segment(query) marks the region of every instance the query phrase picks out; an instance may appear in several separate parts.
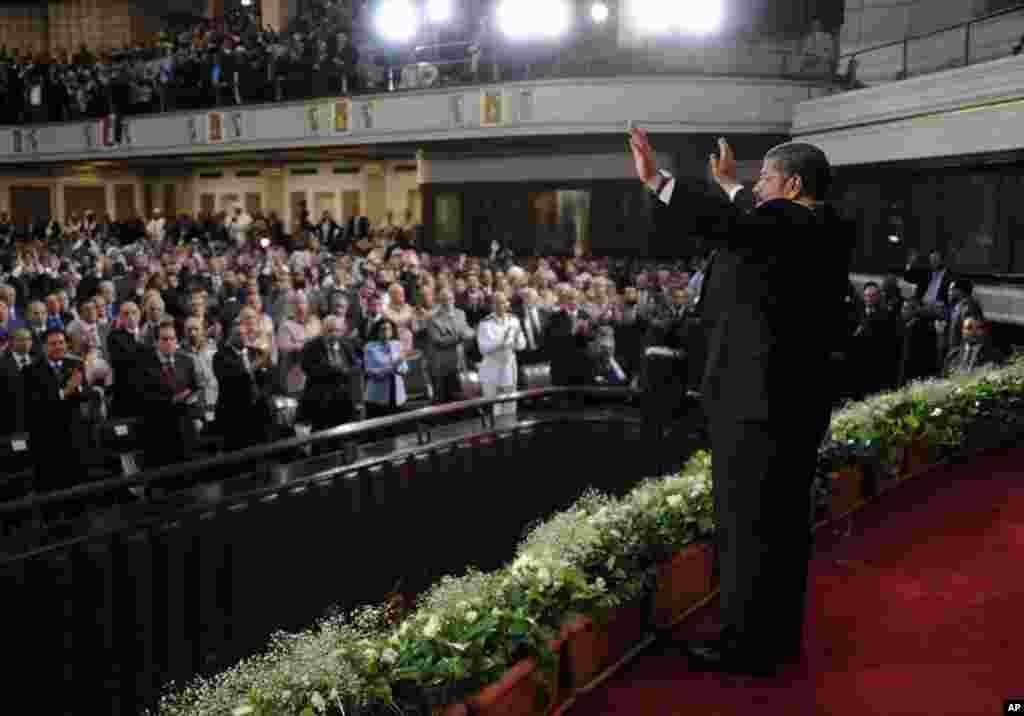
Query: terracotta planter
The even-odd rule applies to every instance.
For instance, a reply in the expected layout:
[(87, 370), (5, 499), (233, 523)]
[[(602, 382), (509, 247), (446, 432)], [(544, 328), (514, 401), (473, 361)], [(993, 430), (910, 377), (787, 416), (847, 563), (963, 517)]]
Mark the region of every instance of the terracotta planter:
[(623, 606), (613, 611), (605, 623), (599, 623), (588, 617), (581, 617), (566, 626), (565, 655), (570, 688), (579, 689), (587, 685), (620, 659), (643, 638), (647, 631), (650, 617), (650, 601), (642, 598), (635, 603)]
[[(471, 714), (483, 716), (530, 716), (550, 713), (558, 698), (559, 676), (558, 669), (549, 674), (538, 671), (535, 659), (530, 658), (519, 662), (509, 669), (500, 680), (485, 687), (462, 703), (432, 709), (435, 716), (467, 716)], [(551, 643), (552, 648), (559, 657), (564, 641), (560, 640)]]
[(859, 466), (851, 466), (830, 474), (832, 492), (829, 507), (830, 516), (834, 519), (840, 517), (863, 504), (865, 495), (864, 488), (865, 478), (863, 468)]
[(651, 618), (654, 625), (658, 627), (667, 627), (673, 624), (679, 617), (707, 595), (712, 590), (712, 575), (714, 552), (712, 545), (708, 543), (697, 543), (689, 546), (679, 552), (669, 561), (658, 567), (657, 580), (653, 601)]
[(529, 716), (535, 714), (546, 714), (551, 710), (558, 693), (558, 669), (550, 674), (539, 672), (534, 659), (527, 659), (513, 666), (497, 683), (489, 685), (468, 699), (461, 711), (456, 707), (449, 707), (452, 711), (446, 711), (445, 716), (462, 716), (469, 713), (485, 716)]

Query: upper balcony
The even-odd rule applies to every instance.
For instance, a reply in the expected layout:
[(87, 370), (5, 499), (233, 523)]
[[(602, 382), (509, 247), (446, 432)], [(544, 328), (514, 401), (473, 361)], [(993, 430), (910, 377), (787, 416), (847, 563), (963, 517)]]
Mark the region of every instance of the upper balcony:
[[(910, 29), (916, 25), (933, 26), (937, 23), (921, 14), (921, 23), (913, 23), (909, 13), (915, 10), (927, 12), (933, 8), (924, 1), (913, 5), (902, 3), (898, 6), (882, 5), (859, 8), (848, 8), (847, 24), (844, 28), (843, 50), (839, 62), (839, 71), (855, 86), (872, 86), (985, 62), (1020, 53), (1024, 42), (1024, 5), (1019, 5), (965, 21), (951, 23), (927, 32), (911, 34), (902, 39), (862, 46), (855, 38), (892, 36), (903, 28)], [(956, 2), (933, 9), (955, 12), (962, 9)], [(861, 28), (851, 18), (862, 15)]]
[[(374, 147), (387, 144), (391, 150), (410, 153), (427, 143), (478, 138), (623, 133), (629, 120), (657, 130), (680, 132), (789, 133), (794, 105), (832, 92), (832, 76), (816, 57), (807, 55), (801, 40), (758, 40), (755, 44), (720, 40), (665, 46), (623, 47), (596, 55), (566, 53), (573, 57), (524, 68), (511, 81), (473, 82), (468, 62), (461, 72), (426, 62), (385, 71), (365, 93), (289, 99), (295, 94), (268, 89), (261, 97), (270, 101), (237, 103), (232, 92), (217, 92), (221, 103), (214, 107), (190, 97), (190, 108), (123, 117), (118, 123), (100, 118), (58, 123), (37, 123), (0, 127), (0, 166), (175, 156), (232, 155), (298, 148), (333, 147)], [(494, 77), (490, 69), (475, 76)]]

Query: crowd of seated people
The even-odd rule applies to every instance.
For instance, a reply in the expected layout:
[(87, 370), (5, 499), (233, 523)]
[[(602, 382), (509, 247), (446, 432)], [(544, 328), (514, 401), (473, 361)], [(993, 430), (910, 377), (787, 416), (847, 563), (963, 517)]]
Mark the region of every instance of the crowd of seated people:
[(26, 55), (0, 47), (0, 124), (66, 121), (228, 105), (320, 96), (356, 91), (361, 76), (380, 81), (372, 71), (358, 69), (359, 55), (351, 35), (359, 22), (354, 4), (331, 0), (298, 17), (287, 30), (279, 32), (260, 27), (251, 11), (236, 10), (224, 17), (184, 27), (168, 27), (143, 45), (96, 53), (83, 45), (76, 53), (64, 49), (50, 54)]
[[(700, 298), (710, 255), (666, 265), (619, 259), (547, 257), (520, 259), (498, 246), (487, 257), (431, 255), (417, 248), (411, 220), (371, 227), (363, 216), (340, 227), (327, 212), (288, 235), (277, 220), (236, 208), (231, 215), (136, 218), (124, 225), (91, 216), (18, 228), (0, 214), (0, 344), (4, 399), (0, 435), (28, 433), (39, 474), (37, 490), (64, 487), (85, 481), (91, 431), (108, 419), (138, 418), (142, 426), (145, 468), (190, 460), (202, 436), (218, 435), (224, 450), (235, 450), (287, 435), (276, 410), (282, 396), (293, 398), (299, 425), (317, 431), (362, 418), (392, 415), (409, 407), (411, 398), (443, 403), (475, 395), (496, 396), (531, 384), (531, 374), (555, 385), (631, 386), (647, 399), (647, 413), (673, 415), (685, 401), (686, 390), (698, 387), (703, 364)], [(858, 397), (922, 376), (970, 370), (1002, 359), (986, 339), (986, 326), (968, 280), (953, 278), (936, 253), (929, 267), (908, 266), (905, 278), (918, 284), (917, 296), (904, 303), (896, 281), (864, 286), (863, 299), (850, 292), (849, 345), (836, 348), (853, 367), (846, 397)], [(495, 406), (496, 415), (515, 413), (513, 401)]]
[[(113, 118), (114, 143), (121, 142), (121, 119), (131, 115), (187, 109), (195, 109), (436, 86), (440, 83), (529, 78), (529, 67), (539, 64), (553, 72), (560, 62), (569, 65), (580, 49), (569, 46), (545, 55), (545, 59), (501, 46), (499, 36), (486, 16), (468, 18), (465, 30), (453, 30), (437, 37), (441, 44), (398, 49), (382, 45), (374, 39), (364, 4), (351, 0), (314, 0), (280, 32), (261, 26), (252, 8), (240, 7), (221, 17), (168, 26), (144, 42), (115, 50), (59, 49), (50, 53), (27, 54), (0, 46), (0, 125)], [(834, 77), (836, 68), (834, 36), (823, 31), (820, 21), (814, 21), (796, 54), (795, 73)]]

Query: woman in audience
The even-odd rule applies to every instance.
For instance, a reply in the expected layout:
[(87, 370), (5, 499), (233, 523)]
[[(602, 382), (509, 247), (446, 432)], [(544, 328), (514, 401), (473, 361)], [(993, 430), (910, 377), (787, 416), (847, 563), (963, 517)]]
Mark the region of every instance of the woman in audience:
[(408, 372), (407, 355), (397, 337), (398, 328), (392, 320), (386, 318), (373, 325), (364, 352), (364, 362), (366, 373), (366, 409), (368, 418), (382, 417), (399, 412), (407, 400), (403, 375)]
[(264, 311), (262, 298), (258, 290), (253, 290), (250, 283), (250, 288), (246, 296), (246, 305), (254, 310), (258, 317), (256, 334), (259, 345), (270, 352), (272, 365), (278, 365), (278, 350), (273, 321)]
[(279, 388), (287, 395), (298, 398), (305, 388), (306, 376), (301, 367), (301, 357), (303, 348), (311, 336), (307, 335), (307, 322), (309, 318), (309, 302), (303, 294), (294, 292), (291, 301), (291, 314), (290, 319), (282, 323), (277, 335), (277, 340), (279, 355)]

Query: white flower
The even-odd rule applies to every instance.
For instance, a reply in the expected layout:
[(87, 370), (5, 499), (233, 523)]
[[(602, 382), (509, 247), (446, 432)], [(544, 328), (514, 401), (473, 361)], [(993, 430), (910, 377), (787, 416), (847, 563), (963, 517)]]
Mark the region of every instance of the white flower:
[(428, 638), (433, 638), (440, 632), (441, 624), (437, 616), (431, 616), (427, 622), (423, 629), (423, 634)]
[(932, 417), (938, 417), (943, 414), (942, 413), (942, 409), (937, 407), (932, 411), (931, 416)]
[(545, 567), (541, 567), (537, 573), (538, 580), (545, 584), (551, 581), (551, 576), (549, 570)]
[(314, 691), (310, 697), (310, 701), (312, 705), (317, 711), (321, 712), (325, 711), (327, 706), (326, 701), (323, 697), (319, 692)]
[(614, 569), (615, 560), (615, 556), (613, 555), (611, 556), (610, 556), (606, 563), (606, 568), (610, 571)]
[(386, 664), (390, 665), (395, 663), (398, 658), (398, 654), (395, 650), (390, 648), (386, 648), (381, 655), (381, 661)]
[(477, 619), (479, 615), (476, 611), (469, 611), (465, 616), (466, 621), (469, 623), (474, 623)]
[(606, 585), (605, 580), (599, 576), (595, 581), (595, 587), (600, 590), (604, 590)]
[(666, 498), (666, 502), (670, 507), (675, 508), (681, 504), (683, 499), (681, 495), (675, 494), (676, 495), (671, 495)]

